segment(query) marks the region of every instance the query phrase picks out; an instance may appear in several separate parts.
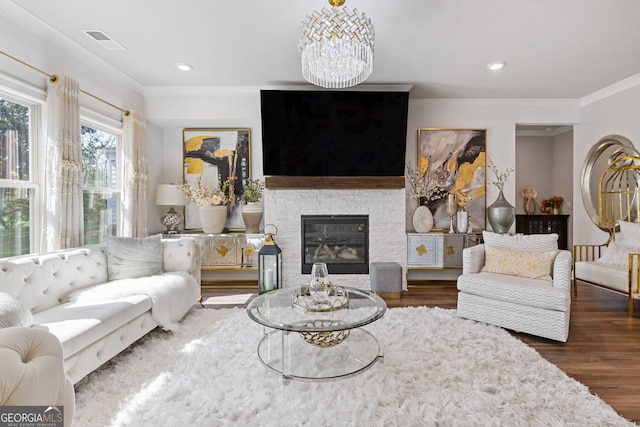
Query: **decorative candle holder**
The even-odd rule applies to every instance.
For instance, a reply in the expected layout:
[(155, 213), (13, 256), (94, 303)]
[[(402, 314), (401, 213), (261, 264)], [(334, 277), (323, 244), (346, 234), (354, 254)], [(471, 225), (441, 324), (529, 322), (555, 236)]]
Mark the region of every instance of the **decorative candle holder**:
[(455, 233), (454, 224), (453, 219), (457, 212), (457, 205), (456, 196), (453, 192), (447, 195), (446, 208), (446, 212), (450, 219), (449, 233)]

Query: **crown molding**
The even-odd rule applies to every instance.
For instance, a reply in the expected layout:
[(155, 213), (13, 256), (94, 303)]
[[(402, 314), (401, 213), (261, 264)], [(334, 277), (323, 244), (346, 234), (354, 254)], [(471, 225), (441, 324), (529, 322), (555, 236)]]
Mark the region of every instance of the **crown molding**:
[(580, 99), (580, 106), (583, 107), (619, 93), (637, 86), (640, 85), (640, 73), (639, 73), (594, 92)]

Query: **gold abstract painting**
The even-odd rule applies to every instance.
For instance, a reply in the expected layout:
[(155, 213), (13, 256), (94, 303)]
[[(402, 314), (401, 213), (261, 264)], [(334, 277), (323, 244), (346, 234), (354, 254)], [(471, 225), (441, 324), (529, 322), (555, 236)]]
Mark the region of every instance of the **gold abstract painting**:
[[(215, 129), (183, 129), (183, 180), (195, 185), (199, 178), (203, 185), (209, 188), (214, 188), (230, 179), (230, 195), (233, 199), (229, 207), (229, 213), (225, 229), (232, 231), (244, 229), (244, 223), (241, 216), (241, 207), (236, 200), (242, 195), (245, 183), (250, 176), (250, 129)], [(185, 208), (185, 229), (201, 229), (197, 206), (193, 203), (189, 203)]]
[(433, 214), (434, 220), (434, 230), (449, 229), (449, 218), (446, 212), (446, 193), (459, 193), (471, 196), (466, 209), (469, 213), (469, 224), (471, 230), (481, 230), (485, 228), (486, 188), (486, 129), (459, 129), (419, 128), (418, 133), (418, 140), (417, 167), (422, 171), (427, 170), (428, 175), (437, 180), (439, 189), (426, 204)]

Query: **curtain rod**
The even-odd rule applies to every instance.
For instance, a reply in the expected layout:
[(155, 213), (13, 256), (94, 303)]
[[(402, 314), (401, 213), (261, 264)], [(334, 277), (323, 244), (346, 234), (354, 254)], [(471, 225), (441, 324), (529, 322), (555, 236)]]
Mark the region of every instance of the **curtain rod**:
[[(58, 80), (58, 76), (54, 74), (50, 74), (31, 65), (17, 58), (10, 55), (5, 52), (0, 50), (1, 54), (34, 70), (48, 77), (49, 81), (52, 83), (56, 83)], [(80, 92), (106, 104), (122, 112), (126, 116), (130, 116), (130, 111), (119, 107), (103, 99), (84, 90), (80, 89)]]

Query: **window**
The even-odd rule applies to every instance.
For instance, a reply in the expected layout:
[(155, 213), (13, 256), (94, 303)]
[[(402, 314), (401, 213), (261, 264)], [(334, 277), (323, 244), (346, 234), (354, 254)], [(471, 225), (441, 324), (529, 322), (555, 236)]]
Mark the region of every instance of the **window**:
[(35, 242), (40, 226), (35, 222), (38, 217), (39, 209), (35, 201), (39, 191), (34, 165), (36, 160), (36, 118), (39, 113), (39, 106), (20, 99), (14, 98), (0, 92), (0, 138), (2, 142), (0, 149), (0, 257), (26, 254), (36, 250)]
[(83, 124), (81, 130), (82, 153), (84, 170), (83, 193), (84, 223), (84, 244), (103, 243), (105, 235), (116, 235), (120, 200), (118, 157), (119, 135), (93, 125)]

